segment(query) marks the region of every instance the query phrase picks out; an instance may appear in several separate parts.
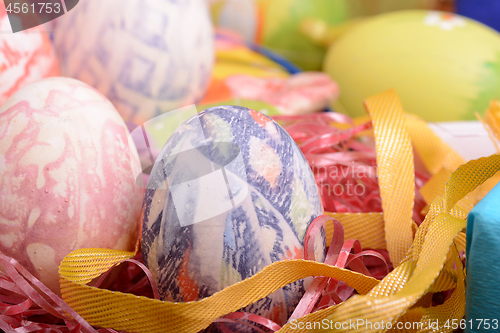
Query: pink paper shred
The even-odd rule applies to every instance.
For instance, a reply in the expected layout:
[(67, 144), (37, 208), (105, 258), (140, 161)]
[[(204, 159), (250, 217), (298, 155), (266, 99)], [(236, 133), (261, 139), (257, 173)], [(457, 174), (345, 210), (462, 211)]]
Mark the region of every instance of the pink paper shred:
[[(334, 231), (324, 262), (337, 267), (350, 269), (368, 276), (372, 276), (382, 268), (384, 273), (378, 277), (381, 278), (391, 271), (385, 257), (381, 253), (371, 250), (363, 251), (358, 240), (348, 240), (344, 242), (344, 230), (342, 224), (337, 220), (327, 215), (322, 215), (313, 220), (306, 233), (304, 241), (304, 260), (316, 260), (314, 253), (314, 240), (328, 221), (333, 221)], [(289, 323), (305, 315), (343, 302), (354, 294), (354, 290), (343, 282), (332, 278), (322, 277), (315, 277), (288, 320)], [(225, 316), (215, 321), (223, 333), (236, 333), (238, 330), (232, 330), (225, 326), (225, 323), (253, 326), (255, 332), (275, 332), (281, 328), (279, 325), (263, 317), (248, 313), (236, 312)], [(376, 266), (369, 269), (363, 259), (366, 257), (371, 257), (379, 261)], [(264, 330), (259, 327), (268, 329)]]
[[(371, 122), (355, 125), (352, 119), (342, 114), (328, 112), (297, 116), (277, 116), (273, 118), (281, 124), (298, 144), (313, 171), (325, 211), (334, 212), (382, 212), (382, 207), (376, 172), (376, 160), (373, 136), (364, 131), (371, 129)], [(86, 332), (113, 333), (118, 331), (110, 329), (94, 328), (16, 261), (0, 252), (0, 261), (6, 273), (0, 272), (0, 330), (7, 333), (53, 332), (68, 333)], [(334, 224), (334, 234), (324, 260), (327, 264), (349, 269), (381, 280), (392, 268), (387, 252), (362, 249), (358, 240), (344, 240), (344, 231), (340, 222), (326, 215), (322, 215), (313, 220), (306, 234), (304, 242), (304, 259), (316, 260), (314, 253), (314, 239), (329, 220)], [(89, 284), (112, 290), (159, 299), (158, 289), (152, 275), (143, 263), (141, 253), (117, 267), (120, 279), (114, 278), (110, 271)], [(290, 318), (289, 322), (312, 312), (343, 302), (354, 294), (354, 290), (343, 282), (331, 278), (315, 277)], [(216, 320), (210, 327), (224, 333), (235, 333), (227, 324), (238, 324), (249, 328), (254, 332), (276, 332), (282, 327), (266, 318), (251, 313), (234, 312)], [(426, 204), (418, 191), (430, 177), (424, 172), (416, 170), (416, 193), (413, 219), (419, 224), (423, 221), (422, 211)]]
[[(114, 333), (118, 331), (103, 328), (95, 329), (65, 303), (62, 299), (43, 284), (14, 259), (0, 252), (0, 263), (7, 273), (0, 272), (0, 330), (7, 333), (53, 332), (68, 333), (84, 332), (89, 333)], [(142, 262), (142, 257), (139, 253), (134, 259), (127, 260), (120, 268), (120, 278), (113, 281), (106, 281), (111, 270), (102, 276), (94, 285), (102, 287), (104, 285), (106, 289), (123, 291), (152, 298), (158, 298), (158, 291), (152, 275)]]
[[(284, 128), (297, 143), (313, 171), (325, 212), (382, 212), (382, 206), (377, 176), (375, 145), (373, 135), (362, 132), (372, 128), (371, 120), (356, 126), (351, 118), (342, 114), (330, 112), (296, 116), (276, 116), (272, 118), (280, 123)], [(413, 218), (418, 225), (422, 222), (425, 216), (421, 213), (426, 204), (419, 191), (429, 178), (425, 171), (417, 169), (415, 175), (416, 192)]]

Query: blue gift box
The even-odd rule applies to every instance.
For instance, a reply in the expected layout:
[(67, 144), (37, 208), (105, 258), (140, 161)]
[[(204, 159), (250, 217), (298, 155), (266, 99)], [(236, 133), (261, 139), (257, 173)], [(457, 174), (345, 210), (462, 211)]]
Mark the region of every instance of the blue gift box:
[(500, 0), (456, 0), (456, 10), (458, 14), (474, 19), (487, 25), (499, 31), (500, 31)]
[(500, 265), (499, 261), (500, 251), (500, 182), (475, 206), (468, 216), (467, 231), (467, 243), (466, 247), (467, 269), (466, 308), (466, 318), (467, 328), (464, 332), (500, 332)]

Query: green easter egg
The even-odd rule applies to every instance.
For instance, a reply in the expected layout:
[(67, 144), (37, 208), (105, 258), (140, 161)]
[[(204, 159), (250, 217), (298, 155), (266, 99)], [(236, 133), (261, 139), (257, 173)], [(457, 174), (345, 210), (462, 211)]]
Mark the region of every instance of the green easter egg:
[(312, 1), (290, 0), (262, 0), (260, 3), (262, 16), (261, 20), (262, 24), (262, 41), (263, 45), (285, 57), (296, 64), (304, 70), (319, 70), (320, 68), (326, 51), (324, 47), (314, 43), (307, 37), (301, 33), (300, 27), (304, 19), (312, 18), (322, 20), (331, 25), (339, 24), (345, 21), (348, 17), (347, 5), (345, 0), (316, 0)]
[(450, 13), (431, 11), (414, 10), (384, 14), (370, 19), (347, 32), (328, 50), (323, 69), (339, 84), (341, 92), (339, 103), (352, 116), (366, 115), (362, 100), (391, 88), (395, 89), (399, 95), (406, 111), (417, 114), (429, 121), (447, 121), (475, 119), (474, 112), (484, 113), (492, 99), (500, 97), (500, 34), (476, 21)]

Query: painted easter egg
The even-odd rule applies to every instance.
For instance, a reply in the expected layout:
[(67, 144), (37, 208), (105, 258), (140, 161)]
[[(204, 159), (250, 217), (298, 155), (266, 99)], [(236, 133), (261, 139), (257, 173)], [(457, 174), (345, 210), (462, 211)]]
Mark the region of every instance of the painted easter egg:
[[(158, 282), (161, 296), (166, 300), (187, 302), (209, 296), (225, 287), (252, 276), (268, 265), (279, 260), (303, 258), (303, 240), (310, 221), (322, 213), (321, 202), (312, 172), (299, 148), (283, 128), (266, 116), (256, 111), (238, 106), (218, 106), (203, 111), (183, 123), (166, 142), (151, 172), (143, 204), (142, 250), (145, 261)], [(307, 285), (302, 279), (243, 309), (261, 315), (283, 324), (296, 306)], [(325, 238), (318, 237), (317, 258), (321, 258)]]
[(305, 70), (320, 70), (327, 49), (308, 35), (316, 36), (325, 33), (319, 30), (305, 31), (303, 25), (308, 20), (320, 21), (332, 28), (338, 28), (338, 34), (348, 27), (347, 20), (374, 15), (390, 11), (421, 8), (430, 9), (439, 1), (435, 0), (321, 0), (309, 1), (299, 0), (257, 0), (259, 16), (257, 20), (260, 25), (256, 33), (258, 42), (287, 58)]
[(330, 49), (325, 62), (324, 69), (339, 85), (341, 93), (339, 100), (340, 106), (353, 116), (364, 115), (363, 99), (391, 88), (396, 90), (406, 111), (417, 114), (429, 121), (446, 121), (475, 119), (474, 112), (484, 113), (493, 98), (500, 98), (500, 34), (493, 30), (475, 21), (450, 13), (417, 10), (396, 12), (375, 17), (345, 33)]
[(47, 33), (42, 31), (42, 28), (36, 27), (23, 32), (12, 33), (10, 22), (4, 7), (0, 5), (0, 105), (19, 89), (30, 83), (46, 77), (55, 76), (59, 75), (59, 70), (56, 55)]
[(184, 0), (180, 1), (160, 0), (86, 0), (62, 17), (57, 19), (55, 38), (56, 50), (60, 58), (62, 74), (78, 79), (98, 89), (112, 102), (125, 120), (141, 124), (157, 115), (198, 101), (204, 94), (209, 81), (214, 59), (213, 31), (207, 6), (204, 0)]
[(94, 247), (127, 250), (132, 250), (137, 237), (143, 192), (135, 183), (135, 175), (140, 166), (135, 148), (122, 119), (111, 103), (101, 94), (89, 86), (74, 79), (56, 77), (42, 80), (28, 85), (18, 91), (0, 107), (0, 251), (16, 259), (54, 292), (59, 293), (58, 265), (65, 255), (76, 249)]

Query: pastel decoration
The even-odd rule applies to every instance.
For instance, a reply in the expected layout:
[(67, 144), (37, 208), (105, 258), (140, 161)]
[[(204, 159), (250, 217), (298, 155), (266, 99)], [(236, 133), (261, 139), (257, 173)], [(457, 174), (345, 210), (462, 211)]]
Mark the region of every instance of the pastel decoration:
[(238, 98), (262, 101), (273, 105), (284, 115), (295, 115), (304, 114), (322, 111), (328, 107), (339, 95), (339, 89), (337, 85), (329, 76), (324, 73), (316, 72), (301, 72), (293, 75), (286, 79), (264, 79), (240, 75), (231, 76), (226, 79), (226, 85), (231, 89), (233, 98)]
[[(266, 112), (274, 109), (279, 114), (295, 115), (323, 111), (338, 97), (339, 91), (337, 84), (326, 74), (317, 72), (300, 72), (290, 75), (290, 69), (295, 66), (279, 58), (273, 53), (251, 43), (247, 43), (240, 37), (231, 32), (218, 30), (216, 42), (216, 61), (207, 93), (199, 104), (202, 107), (215, 104), (248, 106), (253, 108), (249, 103), (265, 103), (271, 106)], [(260, 112), (265, 108), (259, 108)]]

